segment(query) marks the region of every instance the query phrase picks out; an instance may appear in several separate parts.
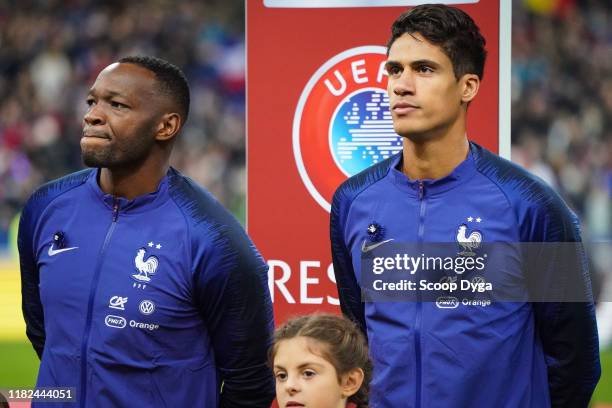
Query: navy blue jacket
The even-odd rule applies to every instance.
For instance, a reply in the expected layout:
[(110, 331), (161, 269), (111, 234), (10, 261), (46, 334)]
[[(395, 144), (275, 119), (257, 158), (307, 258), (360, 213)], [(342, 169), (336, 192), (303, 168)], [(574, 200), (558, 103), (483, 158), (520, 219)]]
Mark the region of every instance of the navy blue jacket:
[[(238, 222), (207, 192), (175, 170), (170, 169), (155, 192), (131, 200), (116, 198), (101, 191), (97, 181), (97, 171), (89, 168), (44, 185), (32, 195), (22, 213), (18, 241), (21, 265), (23, 308), (28, 336), (41, 359), (37, 387), (75, 387), (78, 404), (64, 405), (86, 407), (268, 407), (274, 396), (273, 375), (265, 363), (273, 329), (273, 314), (267, 283), (267, 266)], [(45, 407), (64, 406), (45, 403)]]
[[(598, 344), (593, 302), (586, 297), (584, 302), (494, 302), (488, 305), (466, 304), (458, 298), (449, 303), (408, 301), (400, 302), (362, 302), (362, 254), (374, 245), (367, 228), (374, 223), (385, 232), (378, 242), (390, 239), (407, 243), (455, 242), (460, 234), (478, 232), (474, 237), (487, 242), (580, 242), (578, 221), (559, 196), (542, 182), (522, 169), (472, 143), (468, 157), (449, 176), (436, 180), (410, 180), (400, 171), (401, 153), (390, 158), (347, 180), (335, 193), (331, 214), (331, 238), (334, 268), (343, 313), (361, 326), (368, 338), (374, 370), (371, 392), (371, 407), (451, 407), (455, 408), (494, 407), (501, 408), (586, 407), (600, 375)], [(485, 280), (516, 281), (517, 286), (523, 284), (523, 261), (517, 252), (502, 269), (485, 272)], [(531, 261), (541, 269), (529, 272), (553, 283), (556, 270), (561, 267), (554, 258)], [(585, 262), (578, 253), (573, 273), (589, 292), (591, 287)], [(564, 282), (555, 282), (555, 286), (563, 290)]]

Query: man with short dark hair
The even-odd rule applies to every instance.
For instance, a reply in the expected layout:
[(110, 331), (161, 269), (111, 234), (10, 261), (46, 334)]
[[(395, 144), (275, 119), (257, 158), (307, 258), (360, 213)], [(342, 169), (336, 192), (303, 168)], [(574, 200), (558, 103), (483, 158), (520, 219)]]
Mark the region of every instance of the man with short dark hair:
[[(374, 368), (370, 403), (376, 407), (586, 407), (600, 375), (597, 333), (586, 263), (578, 251), (568, 266), (555, 259), (523, 257), (519, 245), (504, 245), (499, 268), (486, 268), (481, 276), (459, 270), (441, 278), (451, 281), (469, 279), (476, 283), (495, 282), (519, 294), (512, 301), (485, 302), (448, 296), (426, 301), (427, 291), (419, 292), (415, 301), (392, 302), (362, 301), (361, 294), (374, 292), (362, 282), (370, 272), (364, 266), (375, 251), (400, 243), (413, 243), (416, 256), (426, 258), (433, 243), (451, 243), (454, 251), (449, 259), (467, 265), (483, 243), (575, 243), (581, 241), (578, 221), (559, 196), (540, 180), (467, 139), (466, 130), (467, 107), (477, 95), (486, 60), (485, 41), (472, 19), (459, 9), (441, 5), (421, 5), (401, 15), (393, 24), (386, 65), (390, 106), (395, 131), (404, 138), (403, 151), (344, 182), (335, 193), (331, 213), (331, 238), (334, 268), (343, 313), (360, 324), (368, 337)], [(572, 290), (556, 271), (568, 270), (584, 294), (584, 301), (528, 303), (520, 297), (531, 293), (530, 278), (539, 284), (548, 283), (562, 294)], [(395, 283), (393, 272), (377, 275), (377, 279)]]
[(274, 395), (273, 377), (265, 362), (273, 328), (272, 308), (267, 285), (267, 266), (237, 221), (206, 191), (168, 165), (174, 141), (187, 118), (189, 107), (189, 87), (181, 70), (166, 61), (151, 57), (126, 57), (102, 70), (89, 92), (81, 142), (83, 162), (94, 169), (83, 170), (42, 186), (31, 196), (22, 213), (18, 238), (22, 280), (23, 309), (28, 336), (41, 360), (36, 387), (75, 387), (78, 406), (123, 407), (268, 407)]

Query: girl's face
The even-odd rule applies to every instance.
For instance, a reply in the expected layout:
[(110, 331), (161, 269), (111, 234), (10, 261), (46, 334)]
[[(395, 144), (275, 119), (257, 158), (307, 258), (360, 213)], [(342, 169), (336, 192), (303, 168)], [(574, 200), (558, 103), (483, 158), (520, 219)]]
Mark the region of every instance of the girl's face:
[(276, 382), (276, 389), (277, 399), (280, 408), (293, 407), (326, 408), (345, 408), (347, 399), (344, 389), (339, 381), (335, 367), (326, 359), (315, 353), (322, 349), (325, 345), (313, 339), (300, 336), (279, 342), (274, 360), (274, 371)]

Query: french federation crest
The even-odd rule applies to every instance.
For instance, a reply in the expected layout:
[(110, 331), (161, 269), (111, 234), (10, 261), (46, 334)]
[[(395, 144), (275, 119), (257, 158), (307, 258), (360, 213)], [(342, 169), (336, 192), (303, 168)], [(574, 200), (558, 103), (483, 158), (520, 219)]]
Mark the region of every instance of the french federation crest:
[(364, 46), (346, 50), (334, 56), (320, 66), (305, 85), (298, 102), (293, 120), (293, 150), (299, 174), (307, 190), (319, 205), (329, 212), (331, 199), (336, 188), (347, 178), (389, 157), (402, 150), (402, 139), (394, 132), (386, 89), (387, 77), (384, 67), (386, 60), (386, 48), (381, 46)]
[(456, 235), (456, 240), (461, 250), (458, 255), (470, 257), (476, 256), (475, 250), (480, 247), (483, 239), (483, 236), (481, 232), (477, 230), (474, 230), (468, 233), (468, 227), (466, 223), (459, 225)]
[[(154, 255), (146, 256), (146, 248), (142, 246), (137, 252), (137, 254), (134, 260), (134, 264), (137, 271), (137, 273), (132, 275), (132, 278), (141, 284), (145, 284), (151, 281), (151, 277), (150, 276), (155, 274), (159, 264), (158, 258)], [(140, 286), (146, 287), (143, 285), (137, 285)]]

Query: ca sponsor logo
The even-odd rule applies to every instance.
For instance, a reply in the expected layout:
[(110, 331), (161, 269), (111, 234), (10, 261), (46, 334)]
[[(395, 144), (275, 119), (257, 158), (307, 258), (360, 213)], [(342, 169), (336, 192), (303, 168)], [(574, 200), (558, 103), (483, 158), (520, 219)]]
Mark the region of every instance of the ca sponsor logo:
[(126, 327), (126, 319), (120, 316), (108, 315), (105, 318), (105, 324), (109, 327), (117, 328), (122, 329)]
[(455, 297), (447, 296), (442, 296), (444, 297), (439, 297), (436, 301), (436, 305), (438, 308), (445, 309), (452, 309), (457, 308), (459, 304), (459, 300)]
[(152, 301), (148, 300), (143, 300), (139, 305), (139, 309), (141, 313), (145, 315), (149, 315), (153, 313), (155, 310), (155, 305)]
[(109, 303), (109, 308), (111, 308), (119, 310), (125, 310), (125, 305), (128, 301), (128, 297), (114, 296), (110, 298)]
[(449, 284), (456, 283), (457, 279), (457, 277), (456, 275), (452, 276), (450, 275), (446, 275), (448, 276), (442, 276), (444, 277), (440, 278), (439, 282), (443, 284)]

